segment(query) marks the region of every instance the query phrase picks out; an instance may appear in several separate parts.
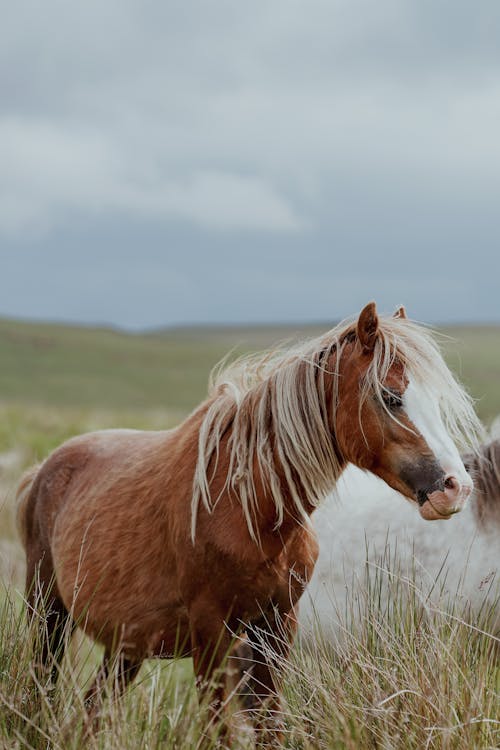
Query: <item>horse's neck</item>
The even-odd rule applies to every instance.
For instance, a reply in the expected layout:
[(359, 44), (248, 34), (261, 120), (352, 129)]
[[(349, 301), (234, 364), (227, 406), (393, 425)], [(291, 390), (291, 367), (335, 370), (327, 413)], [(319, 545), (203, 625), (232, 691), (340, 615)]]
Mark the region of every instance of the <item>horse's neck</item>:
[[(283, 522), (276, 528), (277, 510), (272, 494), (269, 489), (269, 483), (257, 455), (253, 456), (252, 475), (256, 490), (257, 501), (254, 521), (257, 534), (264, 544), (266, 539), (272, 547), (277, 543), (284, 545), (297, 528), (304, 524), (304, 516), (298, 509), (290, 490), (289, 479), (291, 478), (303, 502), (303, 509), (306, 515), (311, 515), (317, 505), (307, 502), (306, 493), (301, 491), (303, 479), (297, 471), (290, 476), (290, 468), (286, 471), (281, 463), (275, 437), (271, 428), (269, 439), (272, 449), (275, 478), (279, 485), (283, 508)], [(228, 502), (234, 503), (236, 495), (231, 480), (227, 481), (230, 470), (231, 440), (233, 433), (233, 422), (229, 420), (226, 428), (220, 438), (217, 454), (217, 471), (212, 458), (207, 471), (212, 501), (218, 498), (217, 505), (222, 508), (221, 498), (226, 494)], [(213, 401), (209, 399), (198, 407), (178, 429), (182, 452), (189, 455), (189, 461), (194, 475), (198, 454), (198, 440), (203, 421)], [(339, 475), (346, 464), (333, 444), (334, 451), (338, 461)], [(332, 392), (328, 392), (328, 407), (330, 412)], [(255, 422), (251, 417), (250, 423)]]

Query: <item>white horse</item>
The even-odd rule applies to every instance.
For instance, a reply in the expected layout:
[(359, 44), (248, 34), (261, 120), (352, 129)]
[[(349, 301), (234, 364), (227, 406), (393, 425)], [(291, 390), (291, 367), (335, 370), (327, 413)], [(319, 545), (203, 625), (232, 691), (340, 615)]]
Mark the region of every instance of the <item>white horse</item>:
[(452, 603), (456, 611), (466, 610), (469, 604), (476, 612), (485, 601), (498, 602), (500, 575), (500, 440), (494, 440), (482, 447), (481, 457), (470, 458), (470, 469), (475, 478), (475, 489), (463, 512), (448, 520), (426, 525), (402, 497), (377, 478), (350, 465), (339, 480), (337, 489), (313, 515), (312, 521), (319, 540), (320, 553), (313, 576), (301, 601), (300, 616), (303, 633), (319, 625), (322, 632), (334, 631), (345, 622), (346, 608), (362, 599), (367, 586), (367, 575), (373, 579), (380, 575), (388, 585), (397, 575), (405, 585), (415, 586), (421, 597), (440, 607)]

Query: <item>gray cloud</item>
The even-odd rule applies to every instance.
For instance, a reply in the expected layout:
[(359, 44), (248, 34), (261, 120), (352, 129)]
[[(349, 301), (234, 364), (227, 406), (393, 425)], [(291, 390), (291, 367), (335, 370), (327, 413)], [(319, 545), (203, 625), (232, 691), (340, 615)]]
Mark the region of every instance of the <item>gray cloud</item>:
[(488, 279), (498, 277), (500, 158), (500, 50), (497, 44), (500, 6), (491, 0), (478, 8), (469, 3), (323, 0), (234, 3), (89, 2), (75, 6), (49, 0), (43, 7), (33, 1), (10, 7), (0, 31), (0, 313), (109, 321), (135, 327), (187, 320), (314, 319), (342, 316), (374, 296), (388, 307), (409, 299), (418, 317), (434, 320), (500, 319), (497, 289)]

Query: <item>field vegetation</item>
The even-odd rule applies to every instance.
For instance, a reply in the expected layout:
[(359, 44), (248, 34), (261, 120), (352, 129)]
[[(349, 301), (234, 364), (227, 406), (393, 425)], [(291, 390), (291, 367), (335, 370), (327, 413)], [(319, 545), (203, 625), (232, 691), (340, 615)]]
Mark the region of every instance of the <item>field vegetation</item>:
[[(189, 328), (134, 335), (112, 330), (34, 324), (2, 320), (0, 330), (0, 748), (124, 748), (200, 748), (205, 729), (203, 715), (198, 708), (190, 661), (147, 662), (133, 687), (120, 702), (106, 701), (100, 732), (84, 741), (82, 692), (98, 664), (101, 652), (77, 632), (72, 638), (56, 686), (37, 686), (31, 659), (31, 640), (22, 597), (23, 557), (14, 526), (14, 495), (16, 483), (24, 467), (44, 458), (50, 450), (69, 436), (90, 430), (118, 426), (156, 429), (174, 426), (205, 396), (209, 369), (228, 352), (258, 351), (277, 341), (317, 333), (329, 326), (301, 328)], [(319, 629), (314, 641), (300, 642), (283, 670), (285, 702), (286, 745), (291, 748), (379, 749), (406, 748), (456, 750), (500, 748), (500, 643), (495, 622), (500, 606), (471, 610), (459, 596), (445, 607), (437, 592), (421, 591), (407, 571), (399, 569), (397, 555), (366, 571), (366, 578), (339, 616), (346, 626), (333, 643)], [(461, 328), (446, 330), (444, 344), (449, 362), (477, 400), (478, 413), (488, 426), (500, 412), (500, 328)], [(235, 747), (252, 747), (244, 713), (232, 704)]]

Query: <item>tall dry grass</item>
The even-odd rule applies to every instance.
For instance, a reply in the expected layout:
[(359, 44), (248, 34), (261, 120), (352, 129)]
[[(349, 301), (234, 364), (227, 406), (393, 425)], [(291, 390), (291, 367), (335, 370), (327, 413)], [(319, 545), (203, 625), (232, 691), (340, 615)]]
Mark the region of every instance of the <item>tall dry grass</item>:
[[(342, 612), (336, 611), (339, 627), (327, 636), (319, 624), (312, 638), (300, 639), (290, 659), (280, 665), (286, 704), (283, 716), (287, 747), (310, 749), (406, 748), (460, 750), (500, 747), (500, 641), (497, 632), (499, 601), (490, 595), (482, 608), (464, 610), (440, 599), (438, 585), (432, 594), (423, 591), (411, 576), (402, 575), (395, 557), (367, 570), (365, 578)], [(113, 679), (109, 680), (100, 729), (87, 738), (83, 696), (99, 661), (100, 651), (78, 633), (68, 638), (68, 649), (55, 684), (37, 682), (31, 649), (40, 629), (28, 623), (22, 598), (12, 587), (2, 592), (0, 612), (0, 748), (81, 748), (133, 750), (137, 748), (194, 748), (216, 746), (216, 737), (206, 729), (204, 712), (199, 710), (190, 661), (147, 662), (135, 683), (119, 701), (112, 699)], [(233, 748), (249, 748), (253, 743), (244, 708), (232, 703)]]

